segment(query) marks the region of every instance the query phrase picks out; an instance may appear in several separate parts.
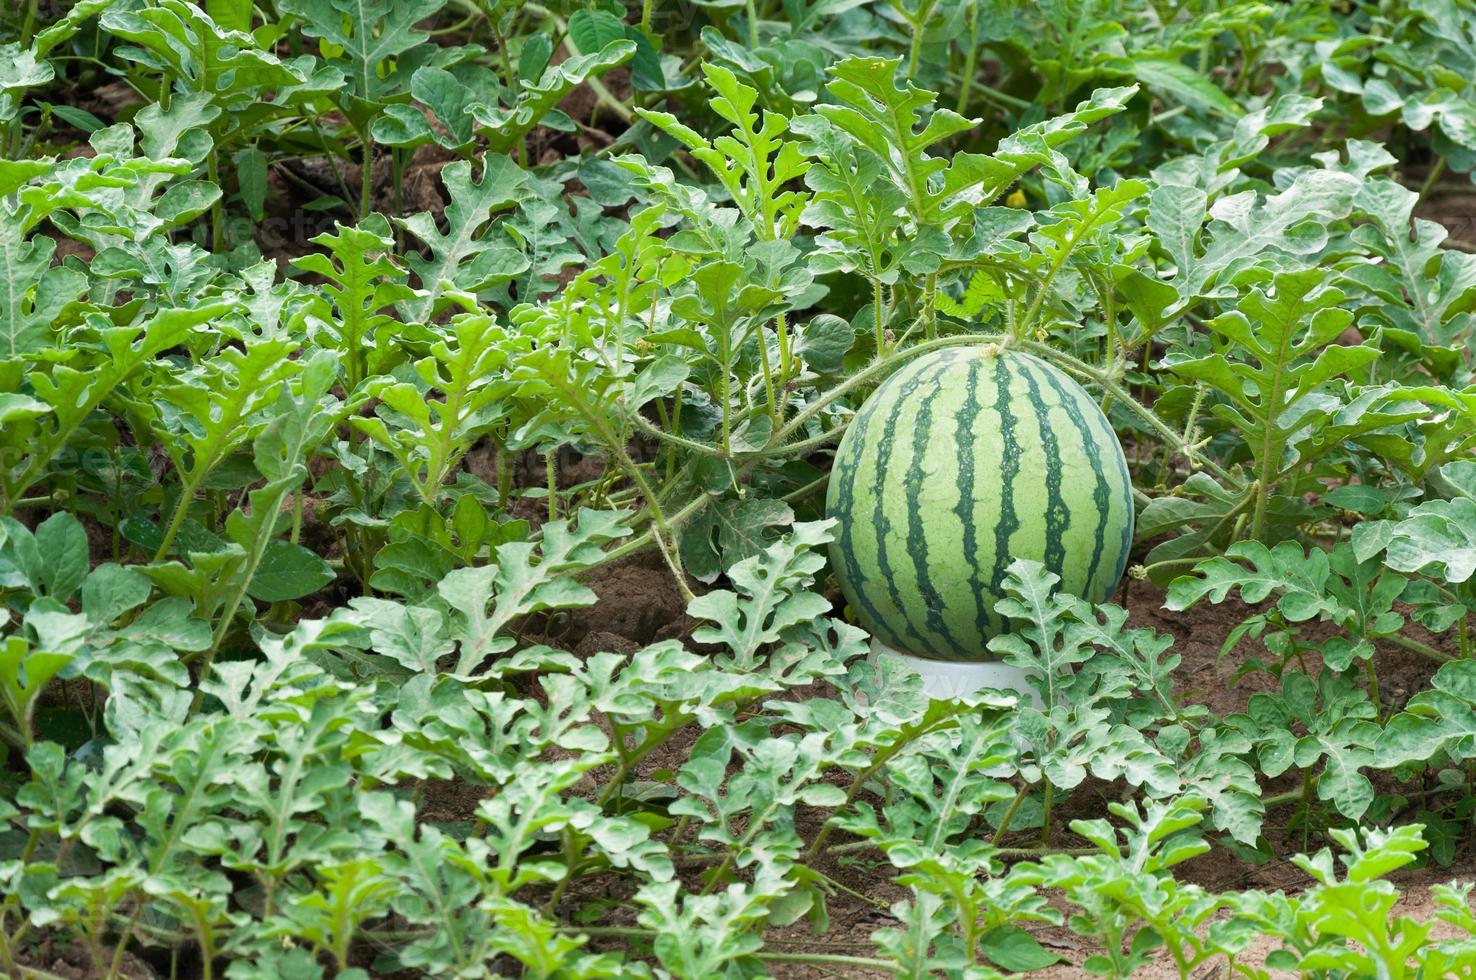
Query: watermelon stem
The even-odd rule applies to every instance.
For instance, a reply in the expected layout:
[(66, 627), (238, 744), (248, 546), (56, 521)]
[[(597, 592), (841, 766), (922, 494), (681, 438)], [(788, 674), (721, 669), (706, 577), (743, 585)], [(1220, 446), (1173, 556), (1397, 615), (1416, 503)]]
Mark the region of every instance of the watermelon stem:
[(878, 362), (886, 355), (886, 346), (884, 330), (884, 312), (882, 283), (880, 279), (873, 279), (873, 323), (875, 338), (876, 356)]
[(732, 387), (731, 366), (726, 357), (724, 357), (721, 386), (722, 392), (721, 432), (720, 449), (721, 453), (725, 455), (729, 451), (731, 435), (731, 409)]
[(955, 110), (960, 116), (967, 116), (969, 94), (977, 68), (978, 39), (979, 29), (977, 4), (972, 3), (968, 5), (969, 40), (964, 49), (965, 53), (964, 67), (961, 73), (962, 82)]
[(726, 454), (718, 447), (677, 435), (652, 423), (638, 413), (631, 416), (636, 429), (654, 438), (696, 454), (714, 457), (723, 458)]
[(998, 847), (1008, 830), (1015, 816), (1031, 788), (1031, 784), (1027, 783), (1020, 787), (996, 830), (991, 841), (992, 846)]
[(1088, 364), (1047, 344), (1036, 341), (1021, 339), (1012, 342), (1017, 346), (1054, 363), (1069, 373), (1083, 377), (1096, 383), (1131, 410), (1153, 429), (1161, 438), (1189, 461), (1191, 468), (1203, 468), (1221, 480), (1238, 487), (1244, 487), (1244, 481), (1235, 477), (1211, 459), (1198, 455), (1195, 445), (1166, 423), (1154, 412), (1135, 398), (1115, 380), (1112, 373)]
[(925, 339), (932, 340), (937, 338), (936, 319), (936, 295), (937, 273), (930, 273), (925, 279), (922, 310), (921, 318), (924, 326)]
[[(1379, 638), (1394, 645), (1426, 657), (1438, 663), (1445, 663), (1453, 659), (1450, 655), (1434, 647), (1415, 639), (1402, 636), (1396, 633)], [(1469, 653), (1463, 650), (1460, 656), (1454, 659), (1466, 659)]]
[(849, 423), (839, 423), (835, 427), (820, 434), (803, 440), (757, 451), (757, 455), (761, 457), (779, 455), (801, 457), (810, 452), (838, 439), (844, 432)]
[[(641, 551), (655, 543), (653, 533), (649, 530), (644, 533), (627, 541), (619, 546), (612, 549), (591, 565), (591, 567), (623, 558)], [(695, 498), (668, 517), (668, 526), (673, 529), (678, 528), (697, 513), (704, 509), (712, 498), (707, 493)]]
[[(551, 382), (562, 392), (566, 399), (585, 420), (608, 449), (621, 469), (635, 486), (646, 502), (652, 525), (650, 534), (669, 569), (685, 603), (696, 598), (688, 584), (679, 556), (674, 547), (676, 539), (667, 520), (658, 495), (628, 452), (624, 440), (611, 429), (607, 416), (590, 405), (578, 388), (551, 378)], [(727, 405), (725, 400), (725, 422)]]
[(1040, 844), (1042, 848), (1049, 848), (1050, 840), (1051, 815), (1054, 786), (1047, 778), (1044, 782), (1042, 826), (1040, 837)]
[(1196, 555), (1186, 558), (1168, 559), (1144, 566), (1137, 566), (1141, 571), (1135, 571), (1133, 576), (1145, 579), (1152, 579), (1156, 571), (1168, 568), (1181, 567), (1187, 569), (1192, 568), (1205, 560), (1204, 555)]
[[(1103, 309), (1103, 319), (1106, 329), (1102, 363), (1114, 364), (1119, 343), (1115, 302), (1116, 298), (1115, 290), (1101, 285), (1097, 277), (1093, 276), (1091, 280), (1100, 298)], [(1107, 411), (1108, 406), (1103, 406), (1103, 412)]]
[[(790, 347), (786, 314), (781, 311), (775, 315), (775, 329), (779, 350), (779, 388), (781, 392), (787, 391), (790, 378), (792, 356)], [(783, 410), (782, 404), (776, 409), (775, 420), (777, 425), (782, 419)]]
[[(945, 347), (993, 344), (1002, 349), (1013, 347), (1036, 355), (1072, 374), (1092, 381), (1138, 416), (1167, 444), (1186, 458), (1192, 468), (1202, 468), (1223, 482), (1237, 488), (1244, 488), (1245, 483), (1210, 458), (1200, 456), (1196, 445), (1128, 392), (1114, 377), (1114, 372), (1095, 367), (1045, 343), (996, 333), (958, 335), (927, 340), (877, 359), (816, 399), (773, 433), (766, 447), (746, 456), (770, 456), (803, 453), (840, 436), (847, 423), (840, 423), (821, 435), (793, 443), (787, 442), (831, 404), (893, 369), (905, 360)], [(879, 344), (884, 342), (879, 324), (877, 330)], [(878, 298), (881, 285), (874, 284)]]
[[(766, 340), (763, 334), (762, 323), (755, 328), (755, 335), (760, 350), (761, 358), (762, 376), (769, 413), (774, 422), (778, 425), (779, 415), (774, 374), (770, 359), (770, 354)], [(783, 355), (781, 350), (781, 361)]]
[(912, 321), (899, 337), (895, 338), (894, 344), (899, 347), (906, 343), (918, 326), (923, 324), (923, 318), (919, 316)]
[(696, 598), (687, 583), (686, 576), (674, 547), (676, 537), (667, 521), (657, 495), (621, 443), (615, 442), (612, 447), (616, 450), (617, 460), (644, 497), (650, 511), (652, 524), (651, 534), (653, 540), (670, 570), (674, 580), (686, 603)]
[(807, 498), (812, 494), (824, 488), (828, 483), (830, 476), (828, 472), (811, 482), (784, 495), (781, 499), (791, 503), (801, 501)]

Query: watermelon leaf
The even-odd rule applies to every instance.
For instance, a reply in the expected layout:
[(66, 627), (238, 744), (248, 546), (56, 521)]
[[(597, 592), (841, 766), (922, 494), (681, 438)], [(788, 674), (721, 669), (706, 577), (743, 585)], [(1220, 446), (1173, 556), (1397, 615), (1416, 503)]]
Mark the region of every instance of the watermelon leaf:
[(686, 608), (690, 615), (711, 622), (693, 633), (698, 642), (721, 644), (727, 648), (726, 661), (750, 669), (759, 663), (764, 647), (779, 640), (786, 630), (828, 613), (830, 602), (807, 588), (826, 559), (815, 549), (831, 540), (834, 521), (798, 522), (788, 535), (728, 569), (727, 575), (737, 591), (715, 590), (693, 599)]
[(526, 173), (505, 156), (486, 156), (480, 174), (473, 174), (471, 163), (456, 160), (441, 171), (441, 179), (451, 197), (445, 212), (447, 230), (442, 232), (430, 214), (424, 212), (396, 220), (399, 225), (427, 245), (428, 255), (412, 254), (404, 260), (419, 281), (420, 293), (399, 303), (399, 308), (408, 319), (428, 322), (444, 303), (443, 296), (448, 289), (476, 293), (514, 278), (529, 269), (528, 259), (507, 236), (489, 223), (493, 216), (527, 198)]
[(668, 113), (640, 108), (636, 110), (640, 117), (680, 142), (713, 173), (751, 224), (760, 240), (786, 239), (796, 232), (800, 215), (810, 196), (788, 188), (810, 168), (795, 141), (783, 138), (789, 130), (788, 120), (776, 113), (755, 111), (758, 93), (721, 65), (703, 64), (704, 75), (715, 96), (711, 107), (731, 128), (730, 133), (710, 141)]

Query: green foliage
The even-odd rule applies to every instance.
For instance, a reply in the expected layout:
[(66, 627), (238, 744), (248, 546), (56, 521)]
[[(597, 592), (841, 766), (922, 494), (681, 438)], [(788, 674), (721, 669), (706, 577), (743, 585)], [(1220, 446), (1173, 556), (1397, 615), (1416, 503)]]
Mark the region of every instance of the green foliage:
[[(1476, 739), (1475, 262), (1440, 218), (1455, 175), (1472, 172), (1472, 17), (1457, 5), (1411, 0), (1376, 5), (936, 2), (609, 3), (89, 0), (61, 5), (22, 1), (0, 14), (0, 974), (30, 977), (64, 950), (101, 978), (148, 968), (178, 976), (762, 977), (788, 970), (984, 978), (1069, 966), (1095, 974), (1464, 976), (1476, 962), (1468, 885), (1435, 886), (1430, 917), (1401, 916), (1389, 873), (1417, 862), (1449, 864), (1469, 841)], [(1165, 586), (1163, 620), (1140, 582), (1099, 606), (1057, 591), (1057, 576), (1025, 557), (1013, 563), (992, 653), (1029, 676), (1029, 689), (934, 699), (903, 660), (875, 655), (833, 589), (822, 501), (832, 447), (878, 383), (910, 358), (949, 345), (1012, 347), (1050, 361), (1097, 395), (1133, 459), (1140, 576)], [(1292, 895), (1196, 886), (1184, 861), (1289, 860), (1308, 877)], [(1215, 647), (1244, 693), (1203, 691)], [(876, 922), (870, 937), (826, 935), (836, 914)], [(1039, 928), (1066, 926), (1082, 950), (1041, 942)]]
[(1093, 844), (1101, 853), (1079, 858), (1053, 855), (1020, 873), (1023, 882), (1061, 888), (1081, 910), (1069, 920), (1073, 931), (1099, 939), (1105, 952), (1088, 958), (1082, 968), (1093, 974), (1125, 978), (1148, 964), (1153, 951), (1165, 946), (1182, 976), (1225, 949), (1217, 948), (1213, 930), (1205, 940), (1198, 934), (1218, 909), (1219, 901), (1195, 886), (1182, 886), (1162, 872), (1208, 850), (1208, 845), (1195, 831), (1205, 801), (1191, 796), (1165, 804), (1153, 803), (1143, 809), (1114, 802), (1108, 809), (1127, 823), (1127, 831), (1118, 831), (1105, 820), (1075, 821), (1072, 829)]
[(469, 313), (458, 316), (449, 324), (448, 337), (432, 346), (430, 356), (411, 365), (415, 380), (392, 384), (379, 388), (375, 419), (354, 419), (357, 428), (394, 455), (415, 489), (428, 504), (436, 504), (440, 488), (475, 442), (505, 419), (514, 385), (498, 376), (506, 361), (506, 333), (490, 316)]
[(317, 236), (313, 243), (324, 247), (328, 254), (312, 253), (294, 261), (299, 268), (330, 281), (310, 305), (308, 314), (327, 335), (324, 349), (336, 348), (342, 352), (348, 389), (353, 393), (368, 379), (388, 373), (398, 360), (392, 339), (404, 328), (393, 316), (381, 311), (395, 303), (413, 298), (415, 294), (403, 281), (403, 273), (390, 254), (394, 245), (384, 221), (376, 215), (359, 227), (338, 226), (334, 233)]
[(399, 66), (426, 45), (430, 36), (415, 25), (433, 14), (444, 4), (435, 0), (412, 9), (383, 0), (365, 3), (351, 3), (347, 0), (284, 0), (278, 5), (282, 14), (299, 18), (302, 34), (319, 39), (320, 54), (330, 63), (343, 61), (348, 82), (338, 99), (341, 107), (358, 128), (364, 128), (380, 105), (405, 87), (405, 73)]
[[(1271, 290), (1253, 289), (1234, 310), (1206, 323), (1219, 338), (1220, 348), (1200, 358), (1170, 358), (1166, 363), (1176, 373), (1225, 397), (1211, 406), (1211, 412), (1230, 423), (1247, 442), (1256, 479), (1248, 533), (1258, 539), (1273, 532), (1267, 524), (1272, 500), (1283, 483), (1333, 447), (1326, 430), (1340, 417), (1341, 400), (1325, 389), (1329, 382), (1347, 375), (1378, 357), (1378, 349), (1368, 345), (1346, 346), (1332, 343), (1351, 324), (1351, 314), (1337, 305), (1345, 296), (1325, 283), (1318, 269), (1278, 274)], [(1343, 439), (1386, 422), (1378, 417), (1336, 427)], [(1227, 356), (1228, 351), (1239, 352), (1241, 360)]]
[(779, 139), (789, 129), (785, 118), (771, 113), (764, 114), (762, 122), (754, 111), (758, 93), (738, 81), (732, 72), (720, 66), (703, 66), (706, 79), (717, 96), (712, 103), (713, 110), (733, 127), (734, 135), (722, 136), (711, 142), (670, 114), (638, 109), (639, 116), (685, 145), (694, 158), (708, 166), (760, 239), (788, 238), (796, 232), (806, 196), (783, 188), (803, 175), (808, 168), (795, 142)]
[(572, 57), (559, 64), (549, 66), (537, 80), (524, 79), (515, 99), (507, 107), (474, 102), (470, 108), (480, 136), (485, 137), (489, 152), (500, 153), (519, 145), (525, 136), (536, 126), (542, 124), (563, 127), (554, 110), (560, 100), (586, 80), (628, 61), (637, 50), (634, 42), (622, 39), (612, 41), (600, 49)]
[(406, 264), (419, 280), (421, 294), (404, 301), (401, 308), (405, 316), (412, 321), (426, 321), (438, 310), (438, 301), (449, 289), (475, 293), (505, 281), (527, 270), (528, 261), (513, 244), (484, 227), (491, 216), (523, 199), (526, 174), (503, 157), (489, 157), (478, 179), (474, 181), (471, 166), (459, 162), (448, 165), (440, 174), (451, 196), (446, 212), (449, 231), (442, 233), (429, 213), (421, 213), (397, 220), (401, 226), (426, 244), (430, 256), (406, 255)]

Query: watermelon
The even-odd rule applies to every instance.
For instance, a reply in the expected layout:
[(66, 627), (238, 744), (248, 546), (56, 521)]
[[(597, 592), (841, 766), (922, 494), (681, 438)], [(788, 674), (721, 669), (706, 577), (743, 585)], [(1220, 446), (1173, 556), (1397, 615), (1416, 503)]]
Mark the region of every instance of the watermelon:
[(987, 660), (986, 642), (1008, 625), (994, 610), (1010, 563), (1019, 557), (1038, 561), (1060, 578), (1060, 587), (1095, 602), (1105, 600), (1119, 581), (1127, 563), (1134, 523), (1132, 489), (1125, 455), (1113, 429), (1092, 397), (1067, 375), (1036, 357), (993, 347), (950, 347), (916, 359), (889, 377), (858, 410), (836, 452), (827, 493), (827, 513), (838, 522), (830, 559), (852, 613), (872, 635), (895, 650), (934, 659)]

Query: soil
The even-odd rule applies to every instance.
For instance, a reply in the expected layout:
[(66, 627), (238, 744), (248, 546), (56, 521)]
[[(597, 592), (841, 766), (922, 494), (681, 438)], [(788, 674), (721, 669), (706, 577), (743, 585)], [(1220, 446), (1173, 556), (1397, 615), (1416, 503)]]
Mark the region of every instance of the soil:
[[(1460, 175), (1450, 175), (1434, 186), (1415, 212), (1416, 217), (1425, 218), (1439, 222), (1445, 227), (1448, 236), (1447, 245), (1466, 251), (1476, 250), (1476, 187)], [(1419, 174), (1419, 181), (1424, 180), (1425, 174)], [(1418, 181), (1409, 185), (1418, 187)]]
[(633, 649), (656, 641), (690, 634), (690, 628), (683, 598), (672, 585), (670, 574), (658, 553), (647, 551), (609, 564), (591, 575), (587, 583), (600, 599), (594, 606), (572, 612), (560, 642), (576, 653), (589, 654), (620, 648)]
[[(105, 973), (116, 953), (115, 947), (103, 946), (99, 952), (105, 969), (102, 974), (94, 967), (92, 958), (85, 944), (78, 942), (55, 942), (48, 940), (22, 951), (18, 959), (19, 965), (43, 972), (58, 980), (94, 980)], [(143, 960), (131, 953), (123, 953), (116, 976), (121, 980), (158, 980), (160, 974)]]

